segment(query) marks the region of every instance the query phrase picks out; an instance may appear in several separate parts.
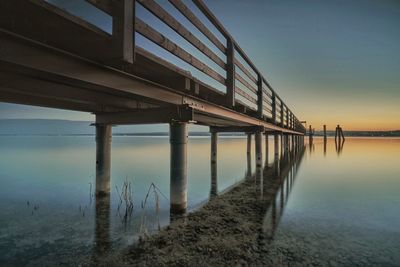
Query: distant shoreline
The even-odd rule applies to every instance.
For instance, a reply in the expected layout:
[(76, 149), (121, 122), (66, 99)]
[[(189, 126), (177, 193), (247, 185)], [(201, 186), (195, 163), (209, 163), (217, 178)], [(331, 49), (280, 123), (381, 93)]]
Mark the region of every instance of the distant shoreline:
[[(44, 136), (53, 137), (61, 136), (80, 137), (88, 137), (95, 136), (95, 134), (72, 134), (68, 133), (64, 134), (53, 134), (40, 133), (36, 134), (0, 134), (0, 136), (15, 137), (20, 137), (39, 136), (46, 137)], [(112, 136), (119, 137), (168, 137), (170, 133), (164, 132), (166, 133), (118, 133), (112, 134)], [(400, 133), (394, 134), (368, 135), (363, 133), (357, 134), (351, 133), (353, 134), (346, 134), (345, 132), (345, 137), (400, 137)], [(205, 132), (194, 132), (189, 134), (190, 137), (209, 137), (211, 133)], [(219, 136), (236, 137), (243, 137), (247, 135), (244, 133), (220, 133)], [(314, 137), (323, 137), (323, 135), (319, 134), (315, 134)], [(328, 137), (335, 137), (331, 134), (327, 134)]]
[[(95, 136), (95, 130), (90, 121), (75, 121), (52, 119), (0, 119), (0, 136)], [(149, 125), (133, 125), (135, 126), (123, 127), (116, 127), (113, 131), (113, 136), (169, 136), (168, 127), (165, 125), (154, 125), (150, 127)], [(346, 137), (352, 136), (365, 137), (400, 137), (400, 130), (390, 130), (386, 131), (345, 131), (344, 133)], [(211, 136), (207, 128), (192, 128), (189, 132), (189, 136)], [(244, 133), (220, 133), (219, 136), (244, 136)], [(323, 132), (318, 130), (319, 131), (315, 131), (315, 136), (323, 136)], [(328, 136), (334, 136), (335, 132), (330, 130), (327, 131)]]

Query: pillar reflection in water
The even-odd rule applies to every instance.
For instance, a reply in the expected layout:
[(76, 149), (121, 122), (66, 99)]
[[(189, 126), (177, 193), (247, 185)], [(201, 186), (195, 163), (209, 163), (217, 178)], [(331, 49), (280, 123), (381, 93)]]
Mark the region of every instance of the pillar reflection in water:
[[(294, 184), (298, 169), (305, 151), (304, 146), (298, 150), (294, 148), (289, 153), (292, 155), (280, 158), (280, 175), (278, 175), (274, 172), (264, 172), (264, 186), (267, 187), (264, 196), (266, 202), (266, 211), (263, 223), (262, 230), (263, 236), (270, 240), (273, 239), (274, 235), (279, 224), (280, 219), (283, 214), (285, 206), (289, 200), (289, 196)], [(273, 194), (269, 198), (268, 194)]]
[(210, 198), (212, 198), (218, 195), (218, 189), (217, 172), (217, 164), (216, 160), (214, 163), (212, 160), (211, 165), (211, 179), (210, 194)]
[(314, 150), (313, 138), (309, 138), (309, 149), (310, 155)]
[(335, 148), (338, 156), (339, 155), (342, 153), (342, 150), (344, 146), (345, 140), (340, 138), (339, 139), (335, 139)]
[(264, 179), (263, 174), (263, 167), (261, 166), (256, 166), (256, 184), (257, 184), (260, 191), (260, 196), (262, 199), (263, 195), (264, 188), (263, 179)]
[(268, 133), (265, 133), (265, 166), (267, 167), (269, 163), (269, 138)]
[(251, 149), (251, 135), (249, 132), (247, 135), (247, 167), (246, 178), (250, 178), (252, 174), (252, 166)]
[(104, 196), (100, 196), (96, 197), (95, 216), (95, 232), (93, 249), (92, 254), (92, 261), (94, 264), (101, 263), (103, 257), (106, 257), (110, 250), (111, 245), (110, 234), (110, 198), (109, 194)]
[(279, 153), (279, 142), (278, 138), (279, 138), (277, 134), (275, 134), (274, 137), (274, 170), (276, 175), (279, 175), (280, 168)]

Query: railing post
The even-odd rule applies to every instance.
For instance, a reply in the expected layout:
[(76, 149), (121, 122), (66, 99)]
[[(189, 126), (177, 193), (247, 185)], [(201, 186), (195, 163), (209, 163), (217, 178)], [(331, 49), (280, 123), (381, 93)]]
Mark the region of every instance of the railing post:
[(234, 61), (235, 55), (234, 56), (235, 50), (232, 38), (228, 38), (227, 41), (227, 48), (226, 52), (227, 60), (226, 69), (227, 73), (226, 78), (226, 103), (228, 107), (233, 108), (235, 105), (235, 65)]
[(276, 95), (274, 91), (272, 91), (271, 103), (272, 107), (271, 106), (272, 110), (272, 120), (275, 125), (276, 123)]
[(295, 120), (294, 115), (292, 112), (292, 116), (291, 123), (292, 121), (291, 128), (294, 130), (295, 127), (294, 126)]
[(288, 129), (290, 124), (289, 119), (289, 112), (290, 112), (287, 107), (286, 105), (286, 126)]
[(263, 82), (261, 74), (258, 73), (258, 79), (257, 84), (258, 88), (257, 95), (257, 100), (258, 114), (259, 118), (263, 119), (263, 88), (262, 86)]
[(134, 39), (135, 33), (134, 29), (135, 21), (135, 0), (121, 0), (117, 1), (112, 1), (113, 5), (113, 32), (112, 34), (114, 50), (113, 56), (118, 60), (121, 60), (129, 63), (133, 63), (134, 59), (135, 40)]

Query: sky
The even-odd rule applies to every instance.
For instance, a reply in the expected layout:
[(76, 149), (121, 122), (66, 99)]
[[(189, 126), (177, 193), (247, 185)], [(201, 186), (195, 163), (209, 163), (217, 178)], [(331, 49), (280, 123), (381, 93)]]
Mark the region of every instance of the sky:
[[(205, 2), (299, 119), (305, 120), (317, 130), (325, 123), (331, 130), (339, 123), (345, 130), (383, 130), (400, 129), (400, 1), (373, 0), (296, 0), (205, 0)], [(0, 103), (0, 118), (40, 118), (84, 120), (93, 120), (92, 114)], [(110, 18), (79, 0), (49, 0), (76, 15), (83, 17), (104, 30), (110, 32), (112, 27)], [(137, 44), (192, 72), (196, 76), (208, 82), (207, 78), (196, 70), (138, 36)], [(179, 39), (173, 31), (139, 7), (136, 12), (148, 23), (161, 29), (166, 36), (173, 38), (186, 49), (191, 49), (190, 45)], [(179, 13), (164, 0), (158, 2), (170, 12), (179, 18)], [(182, 23), (196, 33), (195, 29), (181, 15)], [(201, 17), (200, 13), (190, 1), (183, 1), (190, 7)], [(212, 65), (204, 55), (193, 53), (200, 59)], [(211, 81), (210, 83), (218, 89), (225, 89)], [(207, 23), (211, 30), (216, 33), (211, 24)], [(205, 44), (211, 44), (204, 39)]]

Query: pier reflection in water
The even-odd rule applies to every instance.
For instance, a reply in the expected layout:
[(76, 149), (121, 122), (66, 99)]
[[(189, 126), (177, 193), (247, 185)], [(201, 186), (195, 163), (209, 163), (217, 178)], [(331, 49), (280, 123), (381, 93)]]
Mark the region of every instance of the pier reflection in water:
[[(281, 216), (283, 215), (284, 208), (289, 198), (290, 193), (294, 184), (294, 181), (296, 177), (298, 168), (300, 166), (304, 153), (304, 148), (299, 148), (298, 151), (294, 151), (285, 155), (279, 160), (281, 164), (276, 164), (272, 167), (267, 166), (264, 170), (264, 179), (269, 180), (268, 187), (264, 187), (264, 190), (268, 191), (272, 196), (271, 200), (265, 205), (267, 206), (262, 228), (266, 238), (273, 238)], [(276, 166), (279, 166), (280, 170), (275, 170)], [(279, 173), (279, 175), (275, 174)]]
[[(152, 253), (163, 255), (167, 252), (173, 259), (179, 261), (184, 259), (180, 256), (183, 252), (186, 261), (193, 262), (200, 260), (205, 264), (217, 264), (218, 260), (226, 264), (233, 264), (240, 258), (242, 253), (246, 254), (249, 247), (261, 251), (272, 237), (278, 224), (289, 196), (297, 171), (304, 153), (304, 146), (288, 140), (283, 137), (279, 151), (277, 161), (263, 166), (256, 164), (256, 168), (254, 173), (248, 170), (243, 181), (220, 194), (211, 198), (204, 206), (182, 218), (175, 218), (168, 229), (163, 230), (147, 243), (139, 246), (134, 246), (131, 251), (133, 263), (138, 264), (144, 263), (148, 264), (173, 263), (164, 257), (160, 259), (149, 257)], [(217, 164), (211, 160), (212, 167), (211, 176), (211, 189), (217, 182)], [(263, 256), (260, 254), (253, 257), (249, 262), (258, 263), (264, 262)], [(213, 251), (221, 255), (218, 257), (204, 256), (204, 251)], [(234, 256), (230, 254), (239, 247), (243, 247), (243, 252)], [(248, 162), (251, 162), (251, 153), (247, 153)], [(166, 238), (174, 242), (165, 242)]]
[(111, 247), (110, 228), (111, 221), (110, 220), (110, 196), (96, 197), (95, 214), (95, 235), (92, 254), (92, 263), (96, 264), (97, 263), (101, 263), (102, 258), (106, 257), (110, 251)]
[[(202, 214), (204, 221), (203, 227), (210, 230), (202, 230), (202, 235), (206, 238), (218, 237), (219, 242), (223, 242), (234, 237), (226, 233), (220, 237), (212, 221), (207, 222), (207, 217), (218, 218), (223, 222), (219, 224), (222, 228), (225, 221), (234, 220), (240, 220), (247, 221), (247, 214), (235, 214), (233, 219), (229, 214), (229, 209), (244, 209), (253, 214), (252, 219), (256, 223), (253, 227), (259, 229), (263, 229), (262, 232), (254, 231), (250, 239), (250, 243), (261, 238), (271, 238), (279, 222), (279, 218), (282, 214), (291, 189), (296, 172), (304, 153), (304, 148), (298, 144), (293, 145), (288, 142), (283, 142), (280, 152), (284, 154), (274, 153), (275, 161), (269, 164), (257, 165), (254, 173), (251, 173), (252, 164), (251, 157), (251, 153), (247, 153), (248, 169), (246, 172), (245, 178), (242, 182), (227, 189), (219, 195), (217, 190), (218, 180), (217, 159), (212, 157), (211, 158), (210, 200), (204, 206), (195, 211), (191, 214), (181, 215), (171, 214), (170, 221), (172, 228), (181, 226), (196, 234), (197, 229), (189, 229), (198, 227), (198, 221), (191, 219), (198, 214)], [(95, 234), (92, 257), (92, 263), (100, 262), (106, 258), (110, 250), (110, 199), (99, 197), (96, 198), (95, 229)], [(239, 206), (235, 206), (229, 207), (228, 201), (231, 199), (239, 200)], [(225, 209), (217, 203), (226, 203), (228, 211), (220, 212)], [(246, 205), (249, 201), (256, 205)], [(251, 195), (247, 195), (248, 192), (256, 192)], [(179, 236), (186, 236), (183, 231)], [(173, 241), (180, 243), (181, 239)]]
[[(281, 136), (270, 136), (268, 145), (270, 149), (269, 162), (257, 170), (251, 152), (246, 160), (246, 139), (220, 138), (218, 164), (210, 164), (208, 139), (192, 139), (192, 147), (198, 152), (191, 162), (192, 172), (189, 187), (192, 213), (184, 217), (169, 217), (168, 202), (161, 209), (161, 226), (168, 226), (177, 233), (174, 244), (185, 248), (191, 257), (199, 256), (199, 250), (190, 250), (192, 245), (199, 247), (209, 258), (218, 257), (204, 252), (209, 249), (216, 251), (228, 249), (227, 255), (237, 255), (249, 249), (261, 250), (265, 259), (285, 259), (301, 265), (309, 265), (311, 261), (321, 264), (331, 261), (344, 265), (353, 265), (362, 262), (366, 265), (392, 266), (399, 263), (398, 249), (400, 245), (399, 180), (400, 139), (348, 138), (341, 145), (339, 158), (334, 140), (330, 137), (325, 144), (322, 138), (315, 137), (312, 145), (306, 144), (305, 151), (299, 147), (291, 145), (289, 153), (282, 153)], [(134, 183), (135, 208), (131, 220), (126, 225), (117, 213), (117, 194), (112, 191), (110, 200), (102, 199), (89, 203), (87, 186), (82, 190), (82, 180), (70, 179), (78, 176), (75, 160), (69, 164), (68, 159), (80, 156), (79, 160), (91, 162), (87, 138), (70, 138), (69, 150), (60, 150), (56, 138), (43, 137), (43, 142), (59, 151), (69, 151), (64, 157), (61, 152), (49, 160), (56, 167), (57, 174), (42, 180), (31, 162), (40, 161), (42, 155), (54, 153), (54, 149), (39, 147), (47, 153), (39, 153), (36, 147), (25, 150), (33, 138), (13, 137), (2, 143), (4, 151), (0, 161), (3, 177), (1, 216), (0, 258), (2, 263), (15, 266), (25, 265), (29, 262), (38, 266), (44, 263), (79, 263), (88, 257), (94, 264), (132, 244), (139, 232), (141, 215), (140, 202), (144, 197), (140, 193), (147, 190), (149, 184)], [(123, 169), (123, 165), (114, 166), (123, 179), (114, 181), (117, 186), (126, 178), (121, 174), (143, 169), (143, 173), (136, 176), (145, 177), (150, 169), (147, 153), (167, 144), (168, 140), (156, 138), (115, 138), (115, 153), (118, 160), (136, 158), (128, 161), (131, 169)], [(18, 178), (29, 186), (23, 186), (21, 182), (15, 188), (16, 179), (6, 180), (13, 173), (20, 174), (9, 160), (19, 159), (19, 166), (29, 166), (29, 170)], [(169, 187), (162, 183), (164, 168), (150, 177), (162, 177), (155, 182), (167, 193)], [(41, 208), (32, 212), (34, 205), (27, 206), (25, 199), (30, 200), (33, 192)], [(162, 154), (150, 154), (158, 162), (162, 162)], [(200, 188), (205, 197), (193, 199)], [(57, 198), (52, 198), (46, 192), (57, 192)], [(157, 244), (152, 248), (156, 251), (164, 249)], [(127, 144), (135, 140), (135, 145), (126, 149)], [(81, 203), (84, 214), (77, 212)], [(164, 227), (160, 232), (161, 236), (167, 231)], [(30, 183), (33, 176), (37, 183)], [(280, 265), (280, 261), (268, 265)], [(39, 191), (39, 185), (46, 190)], [(140, 164), (132, 166), (138, 160)], [(18, 152), (21, 145), (23, 152)]]

